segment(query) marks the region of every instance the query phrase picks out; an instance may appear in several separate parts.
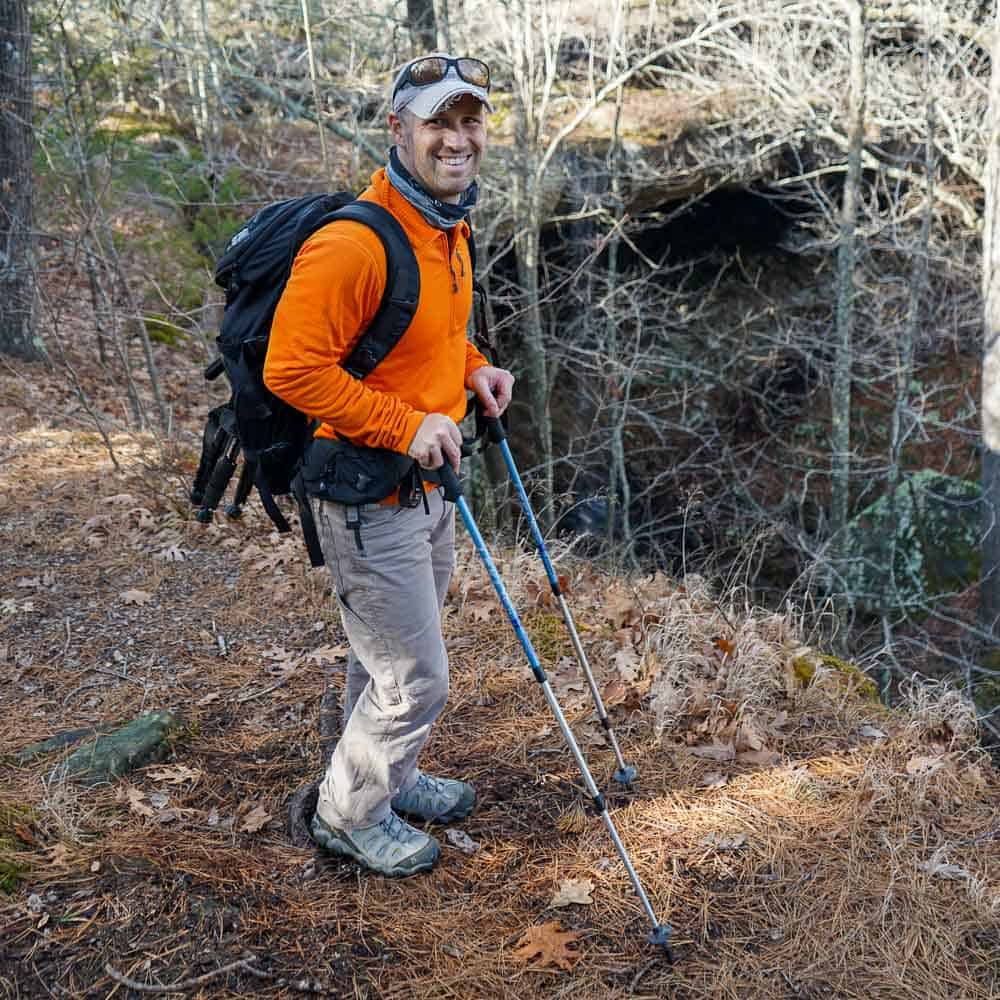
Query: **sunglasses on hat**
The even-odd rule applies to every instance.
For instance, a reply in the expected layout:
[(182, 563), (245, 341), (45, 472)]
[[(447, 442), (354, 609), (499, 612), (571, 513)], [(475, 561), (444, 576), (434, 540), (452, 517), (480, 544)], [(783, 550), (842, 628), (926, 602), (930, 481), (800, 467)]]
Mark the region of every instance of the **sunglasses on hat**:
[(465, 57), (453, 58), (438, 56), (428, 56), (416, 60), (405, 68), (393, 91), (393, 97), (405, 86), (423, 87), (438, 83), (446, 77), (450, 68), (454, 67), (459, 77), (465, 82), (488, 91), (490, 87), (490, 69), (486, 63), (478, 59)]

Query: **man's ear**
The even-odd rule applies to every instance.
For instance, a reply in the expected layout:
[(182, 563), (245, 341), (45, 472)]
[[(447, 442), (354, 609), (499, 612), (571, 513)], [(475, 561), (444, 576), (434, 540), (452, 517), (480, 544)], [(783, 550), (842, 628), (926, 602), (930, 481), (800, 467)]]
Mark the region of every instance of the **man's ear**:
[(401, 116), (391, 112), (388, 117), (388, 123), (393, 141), (397, 145), (406, 145), (403, 141), (405, 137), (405, 124)]

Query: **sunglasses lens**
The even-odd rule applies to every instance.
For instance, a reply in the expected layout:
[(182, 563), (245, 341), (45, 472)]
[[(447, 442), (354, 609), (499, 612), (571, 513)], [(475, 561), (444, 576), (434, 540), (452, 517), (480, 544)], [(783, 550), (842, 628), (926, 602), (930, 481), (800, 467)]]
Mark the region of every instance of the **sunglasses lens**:
[(489, 67), (483, 62), (477, 59), (463, 58), (457, 61), (457, 66), (461, 77), (467, 82), (479, 87), (488, 88), (490, 84), (490, 74)]
[(446, 75), (448, 67), (447, 60), (434, 57), (428, 57), (412, 64), (409, 70), (410, 81), (417, 86), (425, 86), (439, 81)]

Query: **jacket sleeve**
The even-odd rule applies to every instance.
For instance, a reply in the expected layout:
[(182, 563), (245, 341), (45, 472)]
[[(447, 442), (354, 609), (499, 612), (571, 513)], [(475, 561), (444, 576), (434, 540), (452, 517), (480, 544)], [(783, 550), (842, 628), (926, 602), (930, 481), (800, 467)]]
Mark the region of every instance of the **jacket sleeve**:
[(274, 315), (264, 369), (264, 383), (274, 394), (297, 409), (330, 425), (337, 434), (361, 445), (386, 448), (405, 453), (425, 415), (391, 394), (373, 390), (339, 367), (377, 311), (386, 281), (386, 257), (377, 236), (360, 223), (341, 221), (321, 229), (304, 243), (294, 262), (292, 272)]
[(467, 342), (466, 349), (466, 355), (464, 379), (464, 383), (468, 388), (468, 380), (470, 375), (479, 368), (488, 365), (489, 361), (485, 357), (471, 342)]

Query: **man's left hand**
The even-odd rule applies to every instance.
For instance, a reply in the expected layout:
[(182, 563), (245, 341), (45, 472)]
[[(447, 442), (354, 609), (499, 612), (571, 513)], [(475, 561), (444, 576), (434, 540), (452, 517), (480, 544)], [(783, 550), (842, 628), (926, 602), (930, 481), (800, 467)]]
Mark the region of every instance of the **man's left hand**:
[(485, 417), (496, 418), (503, 414), (511, 400), (514, 377), (508, 370), (486, 365), (477, 369), (468, 377), (467, 387), (475, 393), (482, 404)]

